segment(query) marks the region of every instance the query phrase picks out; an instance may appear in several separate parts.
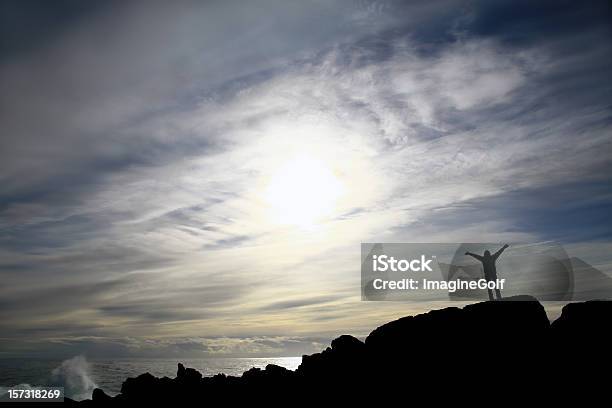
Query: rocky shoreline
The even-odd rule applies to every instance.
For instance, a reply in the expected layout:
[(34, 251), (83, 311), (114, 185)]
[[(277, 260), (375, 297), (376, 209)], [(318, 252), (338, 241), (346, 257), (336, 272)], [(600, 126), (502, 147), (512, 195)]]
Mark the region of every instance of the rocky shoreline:
[(328, 348), (319, 353), (303, 356), (300, 366), (294, 371), (270, 364), (264, 369), (252, 368), (238, 377), (221, 374), (208, 377), (179, 363), (176, 378), (157, 378), (148, 373), (124, 380), (120, 393), (112, 398), (99, 389), (94, 390), (91, 400), (66, 402), (81, 405), (114, 405), (150, 403), (228, 404), (261, 403), (276, 405), (292, 405), (296, 402), (313, 404), (323, 400), (349, 402), (379, 402), (405, 393), (404, 398), (427, 396), (439, 401), (469, 400), (470, 396), (497, 398), (502, 394), (510, 398), (545, 397), (551, 389), (567, 383), (562, 392), (579, 393), (582, 386), (604, 392), (606, 385), (596, 386), (606, 378), (596, 374), (595, 366), (609, 368), (612, 357), (608, 343), (612, 320), (612, 301), (592, 301), (566, 304), (557, 320), (550, 323), (543, 307), (535, 298), (519, 296), (500, 302), (480, 302), (460, 308), (450, 307), (392, 321), (373, 330), (363, 342), (348, 334), (335, 339)]

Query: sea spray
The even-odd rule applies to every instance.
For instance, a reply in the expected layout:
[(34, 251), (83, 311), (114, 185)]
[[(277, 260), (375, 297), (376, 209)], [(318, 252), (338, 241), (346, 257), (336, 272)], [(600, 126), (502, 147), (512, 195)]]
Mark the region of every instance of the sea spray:
[(90, 375), (90, 368), (89, 364), (84, 356), (80, 355), (64, 361), (56, 368), (52, 370), (52, 375), (53, 381), (58, 383), (64, 386), (66, 396), (76, 400), (90, 399), (93, 391), (97, 386)]

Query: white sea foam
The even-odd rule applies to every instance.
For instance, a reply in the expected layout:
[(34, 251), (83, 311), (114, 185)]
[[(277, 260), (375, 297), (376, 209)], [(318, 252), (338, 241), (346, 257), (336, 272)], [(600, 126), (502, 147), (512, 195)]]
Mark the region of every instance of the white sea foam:
[(93, 391), (97, 386), (95, 382), (91, 377), (90, 372), (90, 366), (85, 357), (80, 355), (67, 360), (63, 361), (60, 366), (52, 370), (52, 377), (53, 381), (62, 383), (65, 389), (65, 395), (76, 400), (90, 399)]

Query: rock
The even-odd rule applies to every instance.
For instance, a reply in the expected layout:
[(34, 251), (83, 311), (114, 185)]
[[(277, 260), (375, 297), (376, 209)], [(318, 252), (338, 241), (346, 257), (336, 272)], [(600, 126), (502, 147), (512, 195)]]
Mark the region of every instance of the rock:
[(95, 388), (92, 393), (92, 398), (93, 402), (100, 403), (104, 403), (109, 402), (111, 401), (111, 397), (105, 393), (102, 389), (98, 388)]
[(265, 372), (268, 376), (277, 377), (281, 377), (289, 375), (291, 375), (293, 372), (284, 367), (279, 366), (274, 364), (268, 364), (265, 368)]
[(252, 382), (260, 385), (264, 382), (272, 383), (273, 382), (280, 383), (292, 378), (294, 374), (294, 372), (278, 365), (268, 364), (264, 370), (254, 367), (244, 372), (241, 378), (246, 383)]
[(365, 348), (365, 344), (361, 341), (353, 336), (347, 335), (342, 335), (331, 342), (331, 347), (332, 351), (342, 354), (361, 353)]
[(246, 379), (250, 378), (254, 378), (259, 376), (262, 374), (262, 370), (260, 368), (256, 367), (253, 367), (243, 373), (242, 376), (242, 377)]
[(583, 336), (587, 334), (608, 334), (612, 325), (612, 301), (604, 300), (595, 300), (579, 303), (570, 303), (564, 306), (560, 317), (552, 323), (551, 329), (562, 332), (578, 334)]
[(183, 364), (182, 363), (178, 363), (177, 375), (176, 376), (177, 378), (181, 378), (184, 377), (185, 373), (185, 368)]
[(371, 352), (395, 353), (412, 345), (417, 345), (427, 341), (431, 338), (440, 338), (446, 335), (450, 336), (459, 332), (462, 328), (463, 319), (462, 318), (463, 314), (461, 310), (453, 307), (440, 310), (434, 310), (422, 315), (404, 317), (394, 321), (385, 324), (377, 328), (370, 333), (365, 340), (365, 344)]
[(431, 311), (420, 315), (405, 317), (378, 327), (366, 338), (365, 343), (369, 350), (376, 352), (388, 353), (401, 353), (407, 350), (422, 347), (426, 345), (430, 348), (434, 346), (445, 347), (460, 335), (465, 346), (482, 344), (484, 340), (492, 335), (508, 337), (518, 337), (524, 335), (528, 335), (548, 329), (550, 324), (543, 306), (534, 298), (527, 296), (518, 296), (499, 301), (487, 301), (468, 305), (461, 309), (454, 307)]
[(302, 356), (302, 362), (297, 370), (298, 374), (318, 383), (329, 381), (330, 378), (337, 377), (358, 375), (360, 365), (363, 365), (363, 361), (365, 350), (365, 344), (351, 335), (342, 335), (332, 341), (331, 347), (328, 348), (320, 353)]
[(502, 301), (489, 301), (467, 305), (463, 309), (464, 326), (477, 333), (485, 332), (489, 333), (494, 332), (498, 335), (517, 337), (538, 331), (542, 331), (548, 329), (550, 324), (544, 308), (536, 299), (530, 296), (515, 296), (506, 298)]
[(185, 368), (182, 363), (178, 363), (177, 375), (176, 379), (181, 383), (197, 383), (202, 379), (202, 374), (196, 370), (192, 368)]
[(168, 386), (167, 377), (161, 379), (154, 376), (147, 372), (138, 376), (135, 378), (129, 378), (124, 381), (121, 388), (121, 393), (124, 398), (132, 400), (137, 399), (152, 400), (166, 391), (164, 385)]
[(154, 386), (157, 379), (154, 376), (147, 372), (138, 376), (135, 378), (130, 378), (126, 379), (122, 385), (121, 393), (126, 394), (135, 394), (142, 390), (149, 389)]

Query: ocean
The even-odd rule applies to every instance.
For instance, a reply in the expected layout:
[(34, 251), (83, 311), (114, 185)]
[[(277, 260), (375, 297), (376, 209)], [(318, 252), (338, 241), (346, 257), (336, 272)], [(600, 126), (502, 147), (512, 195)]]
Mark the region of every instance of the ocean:
[(8, 388), (18, 385), (39, 386), (65, 386), (65, 396), (80, 400), (90, 398), (94, 388), (100, 388), (110, 395), (115, 395), (120, 392), (122, 382), (129, 377), (134, 377), (143, 373), (148, 372), (158, 377), (165, 376), (175, 378), (178, 362), (182, 363), (187, 367), (195, 368), (205, 376), (210, 376), (220, 373), (237, 376), (252, 367), (264, 368), (268, 364), (275, 364), (295, 371), (301, 361), (301, 357), (259, 358), (224, 358), (220, 357), (200, 359), (87, 359), (81, 355), (67, 360), (27, 359), (0, 359), (0, 395), (6, 392)]

